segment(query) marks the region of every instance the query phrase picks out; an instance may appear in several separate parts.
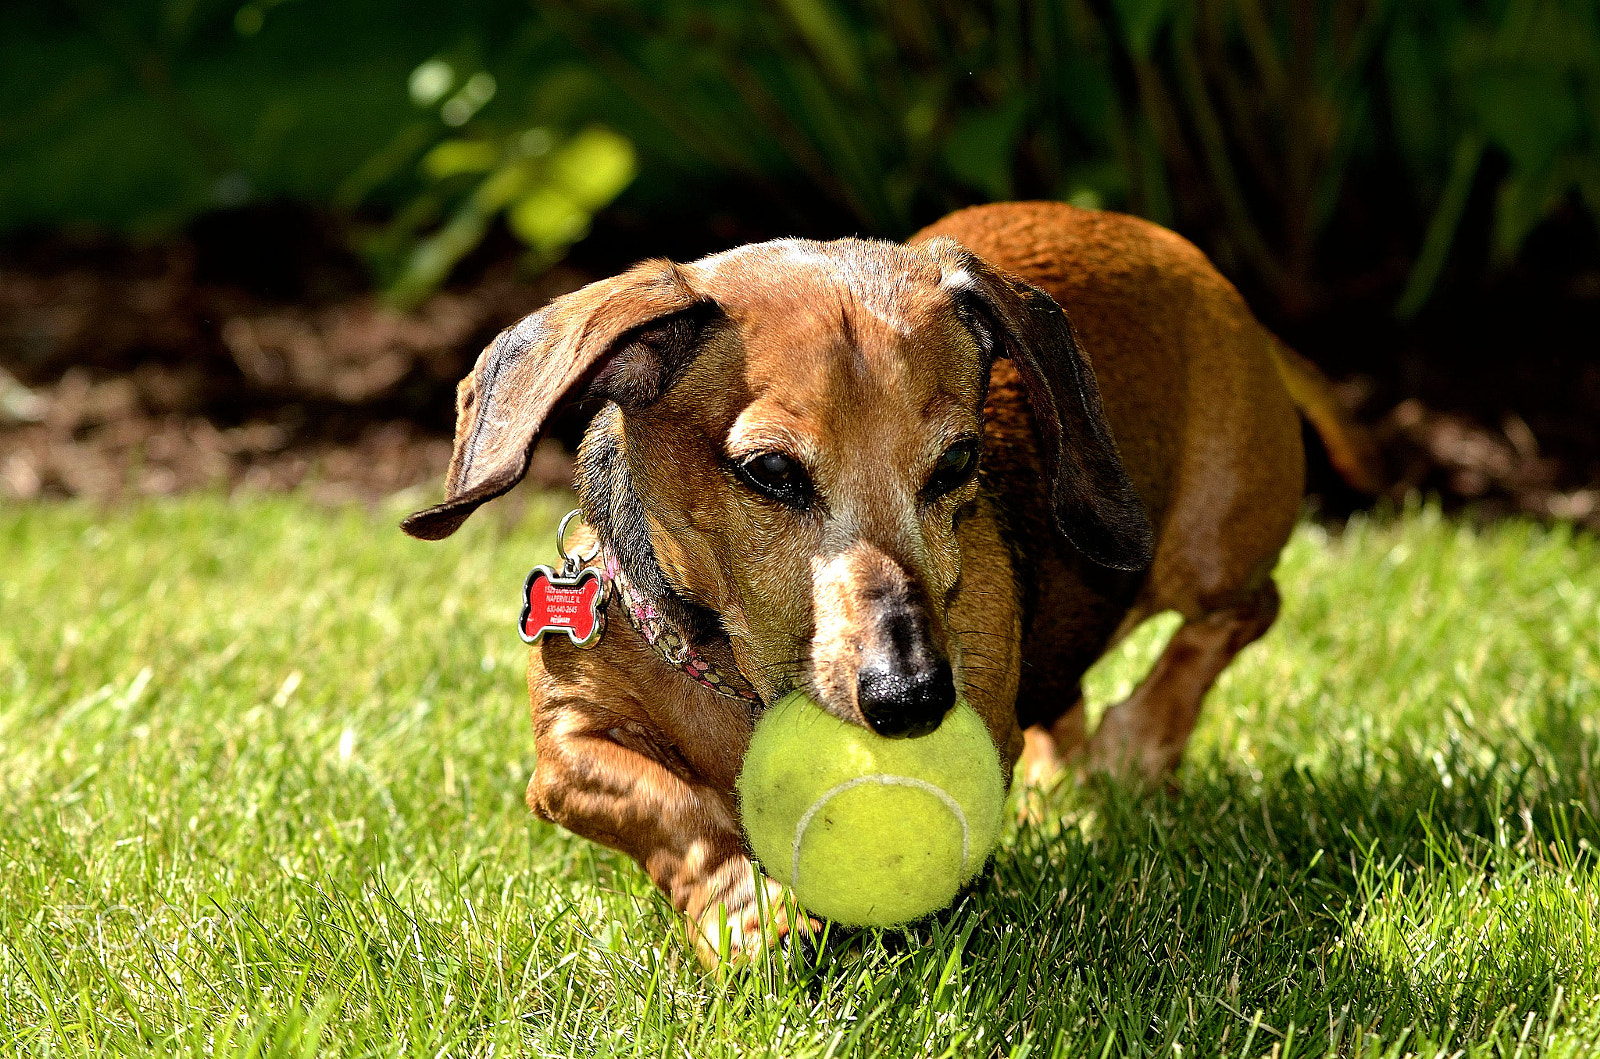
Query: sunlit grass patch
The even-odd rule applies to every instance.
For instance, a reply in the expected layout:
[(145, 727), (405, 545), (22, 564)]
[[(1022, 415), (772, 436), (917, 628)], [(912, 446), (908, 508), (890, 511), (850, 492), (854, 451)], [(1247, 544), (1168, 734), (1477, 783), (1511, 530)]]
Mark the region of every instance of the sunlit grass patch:
[[(1518, 522), (1476, 530), (1425, 510), (1296, 533), (1278, 573), (1286, 604), (1276, 629), (1237, 660), (1212, 696), (1175, 791), (1140, 798), (1099, 784), (1060, 792), (1057, 818), (1007, 832), (991, 870), (953, 911), (905, 932), (839, 938), (814, 968), (775, 954), (749, 973), (718, 980), (696, 968), (673, 912), (632, 862), (530, 818), (521, 799), (534, 760), (515, 617), (526, 568), (551, 557), (550, 531), (564, 498), (541, 498), (516, 522), (487, 511), (447, 543), (426, 546), (398, 534), (394, 511), (327, 510), (290, 498), (197, 498), (104, 511), (77, 505), (8, 508), (0, 522), (0, 1054), (411, 1055), (1401, 1055), (1578, 1055), (1600, 1047), (1596, 843), (1600, 843), (1600, 547), (1593, 538)], [(1090, 677), (1089, 698), (1100, 705), (1130, 689), (1172, 628), (1170, 621), (1138, 633)]]
[(1569, 1006), (1591, 1013), (1600, 999), (1600, 882), (1591, 857), (1578, 857), (1561, 836), (1539, 845), (1526, 830), (1516, 837), (1503, 831), (1475, 852), (1455, 836), (1442, 837), (1421, 865), (1373, 862), (1361, 876), (1361, 909), (1348, 937), (1380, 973), (1394, 981), (1420, 1014), (1440, 1023), (1460, 1022), (1469, 1036), (1484, 1029), (1473, 1023), (1487, 1012), (1500, 1019), (1507, 1010), (1547, 1020)]

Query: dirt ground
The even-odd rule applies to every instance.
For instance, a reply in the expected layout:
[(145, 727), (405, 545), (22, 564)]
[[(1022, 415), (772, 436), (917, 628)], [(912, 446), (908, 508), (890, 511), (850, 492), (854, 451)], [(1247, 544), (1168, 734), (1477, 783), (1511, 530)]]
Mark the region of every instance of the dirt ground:
[[(564, 269), (527, 281), (509, 263), (487, 270), (467, 287), (438, 294), (412, 313), (397, 313), (361, 285), (358, 272), (285, 260), (253, 275), (213, 265), (202, 242), (186, 239), (149, 247), (55, 238), (0, 254), (0, 495), (14, 499), (79, 496), (109, 501), (132, 495), (163, 495), (191, 489), (301, 489), (329, 501), (374, 499), (408, 487), (440, 484), (449, 459), (454, 387), (484, 344), (510, 322), (590, 278)], [(568, 482), (571, 462), (558, 442), (538, 452), (531, 476), (545, 485)]]
[[(529, 280), (505, 254), (478, 264), (470, 279), (402, 315), (371, 292), (357, 261), (300, 214), (268, 212), (149, 245), (70, 235), (14, 239), (0, 248), (0, 496), (12, 500), (77, 496), (106, 501), (198, 489), (298, 489), (328, 501), (372, 500), (412, 486), (437, 490), (448, 461), (454, 385), (494, 333), (551, 298), (626, 262), (586, 261)], [(1361, 311), (1280, 327), (1285, 336), (1339, 379), (1341, 395), (1381, 442), (1397, 499), (1418, 490), (1486, 515), (1519, 512), (1600, 528), (1600, 277), (1583, 274), (1553, 293), (1526, 277), (1492, 304), (1442, 307), (1423, 329), (1402, 330)], [(541, 484), (567, 484), (582, 415), (571, 413), (537, 453), (531, 478)], [(1338, 515), (1373, 502), (1344, 490), (1314, 452), (1310, 486), (1327, 512)]]

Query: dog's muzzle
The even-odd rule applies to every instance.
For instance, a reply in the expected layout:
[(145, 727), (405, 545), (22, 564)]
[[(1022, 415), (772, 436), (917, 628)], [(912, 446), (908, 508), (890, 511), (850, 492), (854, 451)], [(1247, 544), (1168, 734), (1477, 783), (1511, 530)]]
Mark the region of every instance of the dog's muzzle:
[(863, 718), (877, 735), (894, 738), (917, 738), (936, 730), (956, 701), (951, 665), (930, 643), (926, 622), (913, 613), (900, 612), (887, 618), (885, 634), (863, 661), (857, 675), (857, 704)]

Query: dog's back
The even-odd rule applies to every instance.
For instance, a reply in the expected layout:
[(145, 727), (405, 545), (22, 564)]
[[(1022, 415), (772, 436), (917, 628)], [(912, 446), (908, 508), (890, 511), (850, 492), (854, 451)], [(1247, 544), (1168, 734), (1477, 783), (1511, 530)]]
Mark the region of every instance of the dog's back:
[(998, 266), (1047, 291), (1066, 311), (1093, 367), (1125, 467), (1140, 494), (1159, 542), (1185, 536), (1162, 531), (1193, 518), (1228, 520), (1232, 529), (1257, 539), (1239, 544), (1242, 552), (1280, 545), (1298, 511), (1303, 481), (1303, 454), (1296, 411), (1273, 363), (1270, 338), (1234, 289), (1192, 244), (1168, 230), (1124, 214), (1083, 210), (1060, 203), (1042, 202), (975, 207), (952, 214), (912, 238), (914, 243), (939, 235), (953, 237)]
[[(1243, 614), (1229, 642), (1253, 632), (1276, 606), (1269, 575), (1300, 511), (1305, 460), (1296, 409), (1275, 365), (1272, 336), (1257, 322), (1238, 293), (1194, 246), (1175, 233), (1130, 216), (1042, 202), (975, 207), (952, 214), (915, 236), (912, 243), (946, 235), (1051, 295), (1064, 308), (1092, 365), (1124, 465), (1148, 512), (1156, 540), (1155, 561), (1141, 577), (1119, 576), (1082, 562), (1037, 520), (1040, 472), (1032, 445), (1015, 435), (1032, 430), (1027, 404), (998, 364), (990, 410), (991, 429), (1009, 436), (989, 452), (1017, 454), (1018, 465), (999, 469), (1018, 550), (1029, 556), (1038, 597), (1025, 637), (1020, 720), (1047, 727), (1068, 714), (1063, 742), (1081, 742), (1081, 710), (1076, 707), (1079, 677), (1116, 637), (1155, 613), (1173, 609), (1191, 623), (1218, 622), (1218, 614)], [(1146, 722), (1125, 749), (1107, 748), (1107, 758), (1158, 743), (1181, 750), (1205, 687), (1173, 689), (1173, 705), (1142, 710)]]

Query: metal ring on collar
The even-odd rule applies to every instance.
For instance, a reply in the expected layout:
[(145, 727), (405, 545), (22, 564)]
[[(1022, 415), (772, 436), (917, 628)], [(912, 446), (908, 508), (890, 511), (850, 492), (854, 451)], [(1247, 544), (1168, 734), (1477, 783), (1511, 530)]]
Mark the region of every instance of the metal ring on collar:
[(565, 545), (565, 537), (569, 525), (575, 517), (581, 517), (581, 508), (575, 508), (567, 513), (560, 521), (557, 532), (557, 547), (562, 559), (568, 561), (575, 559), (579, 565), (592, 561), (599, 553), (600, 545), (598, 538), (586, 553), (581, 553), (574, 556), (569, 554)]

